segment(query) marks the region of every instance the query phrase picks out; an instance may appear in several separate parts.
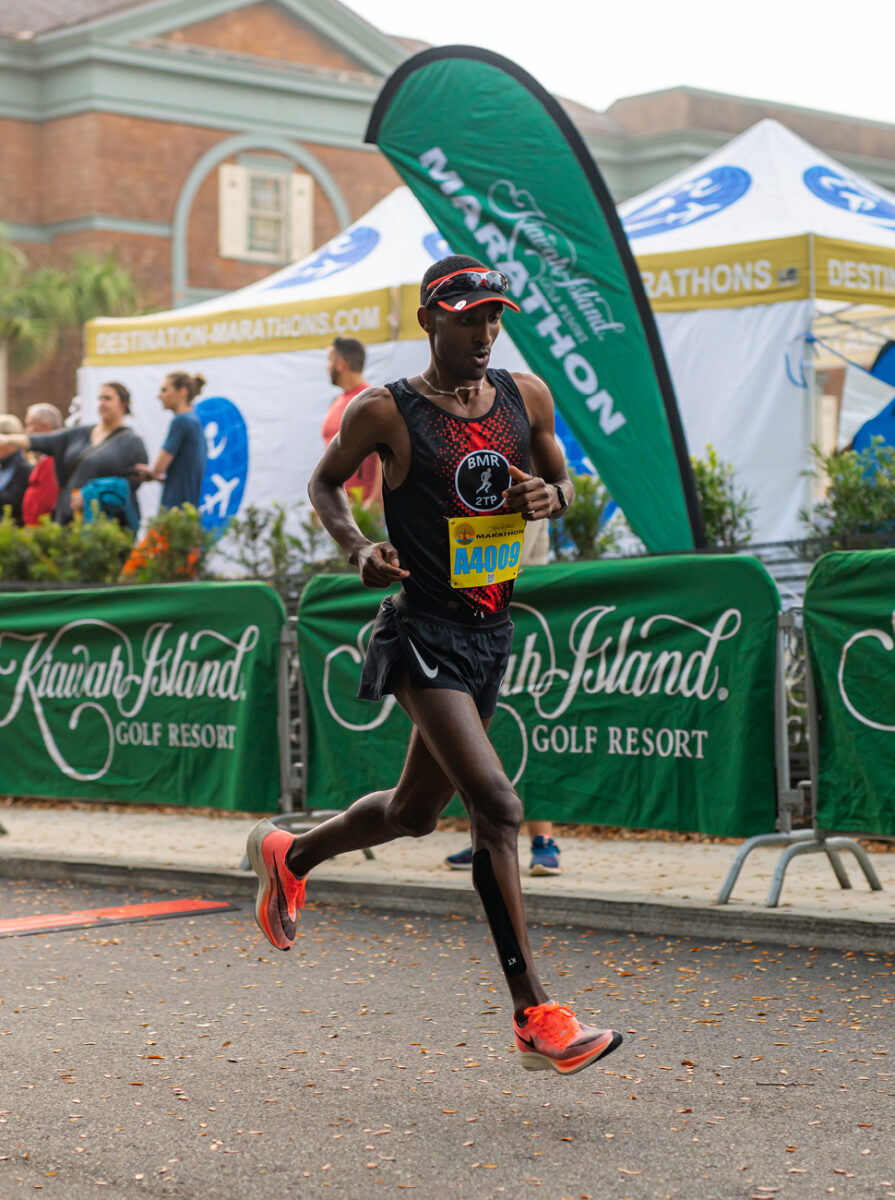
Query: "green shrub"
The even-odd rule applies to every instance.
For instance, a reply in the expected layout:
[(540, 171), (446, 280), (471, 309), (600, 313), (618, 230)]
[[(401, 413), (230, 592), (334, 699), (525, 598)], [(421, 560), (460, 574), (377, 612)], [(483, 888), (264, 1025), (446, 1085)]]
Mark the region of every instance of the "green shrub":
[[(298, 582), (313, 573), (349, 570), (347, 560), (307, 503), (300, 503), (292, 510), (279, 503), (268, 510), (248, 505), (242, 517), (235, 517), (230, 523), (219, 548), (222, 555), (248, 577), (266, 580), (278, 591), (284, 591), (289, 581)], [(365, 508), (355, 498), (352, 502), (352, 514), (364, 536), (375, 543), (386, 538), (380, 506), (374, 505)], [(290, 523), (298, 532), (289, 532)], [(295, 520), (290, 522), (290, 512), (294, 513)]]
[[(603, 524), (607, 506), (612, 502), (609, 492), (595, 475), (572, 473), (571, 477), (575, 487), (575, 496), (564, 516), (553, 523), (551, 530), (552, 544), (558, 559), (593, 560), (617, 550), (618, 540), (616, 532)], [(566, 544), (567, 540), (572, 542), (572, 550)]]
[(707, 445), (705, 458), (691, 457), (697, 492), (703, 516), (707, 546), (734, 550), (752, 539), (751, 515), (756, 510), (753, 498), (746, 490), (737, 490), (733, 466), (720, 460), (713, 446)]
[(203, 529), (198, 511), (193, 505), (186, 504), (181, 508), (162, 510), (150, 520), (145, 534), (134, 547), (121, 570), (121, 581), (140, 583), (177, 582), (203, 578), (207, 573), (207, 558), (214, 547), (215, 539), (212, 533)]
[(26, 581), (29, 577), (29, 569), (31, 558), (31, 550), (26, 540), (21, 537), (22, 530), (12, 519), (10, 506), (6, 505), (0, 520), (0, 580), (14, 582)]
[(13, 523), (8, 507), (0, 523), (0, 581), (40, 583), (110, 583), (116, 580), (132, 547), (132, 537), (118, 523), (99, 513), (87, 524), (79, 517), (66, 525), (57, 525), (47, 516), (42, 517), (38, 525), (21, 527)]
[(206, 561), (214, 542), (213, 536), (202, 529), (198, 512), (190, 505), (160, 513), (150, 521), (146, 534), (135, 547), (132, 535), (117, 522), (100, 513), (94, 501), (93, 520), (85, 523), (79, 514), (67, 525), (58, 525), (44, 515), (36, 526), (20, 527), (13, 522), (8, 507), (0, 523), (0, 582), (51, 584), (109, 584), (120, 580), (139, 583), (189, 580), (203, 577), (206, 572)]
[(895, 448), (885, 443), (881, 437), (873, 437), (871, 446), (860, 452), (850, 450), (824, 455), (817, 447), (813, 448), (816, 463), (829, 479), (826, 495), (810, 510), (802, 509), (800, 515), (813, 537), (826, 539), (831, 550), (860, 546), (871, 548), (892, 544), (895, 533)]

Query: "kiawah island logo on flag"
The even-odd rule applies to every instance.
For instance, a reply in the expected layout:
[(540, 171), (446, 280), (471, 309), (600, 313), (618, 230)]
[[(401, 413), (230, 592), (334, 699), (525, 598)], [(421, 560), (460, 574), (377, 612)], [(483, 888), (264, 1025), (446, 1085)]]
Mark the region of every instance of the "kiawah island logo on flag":
[[(119, 747), (123, 757), (137, 747), (163, 751), (201, 748), (216, 751), (233, 751), (236, 725), (203, 719), (203, 702), (245, 702), (247, 694), (244, 663), (259, 642), (258, 626), (247, 626), (235, 641), (208, 627), (193, 634), (176, 632), (171, 622), (159, 622), (131, 634), (109, 622), (86, 618), (65, 623), (58, 628), (21, 636), (0, 631), (0, 675), (3, 683), (0, 729), (21, 734), (24, 724), (36, 725), (48, 757), (67, 778), (84, 781), (101, 779), (109, 772)], [(209, 646), (217, 652), (210, 658)]]
[(3, 742), (3, 784), (17, 794), (132, 800), (253, 808), (257, 802), (275, 807), (279, 781), (276, 728), (279, 639), (284, 617), (277, 595), (263, 585), (194, 583), (31, 594), (25, 610), (14, 596), (0, 596), (0, 736)]
[(599, 341), (608, 334), (624, 335), (625, 324), (615, 319), (611, 307), (594, 280), (578, 272), (578, 249), (570, 237), (549, 220), (531, 192), (508, 179), (497, 179), (488, 190), (485, 203), (467, 187), (441, 147), (433, 146), (419, 156), (419, 164), (462, 215), (463, 223), (485, 249), (488, 259), (509, 277), (512, 292), (525, 314), (536, 316), (535, 331), (553, 357), (561, 363), (567, 380), (583, 397), (587, 409), (597, 417), (602, 432), (609, 437), (627, 423), (613, 396), (602, 386), (591, 362), (578, 349), (594, 335)]
[(825, 554), (815, 562), (804, 595), (804, 622), (811, 671), (817, 699), (817, 819), (819, 828), (895, 838), (895, 615), (892, 598), (895, 593), (895, 549), (844, 551)]
[[(774, 675), (777, 593), (762, 569), (744, 560), (722, 564), (689, 557), (679, 561), (527, 567), (518, 580), (510, 610), (514, 628), (512, 649), (489, 734), (512, 781), (522, 790), (531, 817), (655, 828), (739, 831), (736, 836), (772, 829), (775, 798), (773, 734)], [(354, 581), (317, 578), (309, 585), (301, 604), (299, 635), (310, 722), (309, 794), (354, 796), (399, 775), (406, 746), (407, 725), (391, 695), (374, 705), (356, 700), (363, 655), (373, 621), (372, 604)], [(346, 738), (360, 737), (357, 754), (346, 753)]]

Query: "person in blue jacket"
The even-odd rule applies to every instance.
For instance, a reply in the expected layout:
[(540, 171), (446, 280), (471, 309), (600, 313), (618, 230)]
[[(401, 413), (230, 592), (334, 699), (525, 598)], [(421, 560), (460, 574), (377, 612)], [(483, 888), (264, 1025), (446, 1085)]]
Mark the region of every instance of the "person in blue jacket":
[(187, 503), (199, 508), (207, 454), (204, 429), (193, 408), (193, 401), (200, 393), (206, 382), (202, 374), (190, 375), (184, 372), (172, 372), (165, 377), (159, 392), (159, 398), (164, 408), (174, 414), (168, 429), (164, 444), (151, 467), (146, 464), (138, 464), (137, 471), (144, 480), (158, 480), (164, 483), (160, 504), (164, 509), (181, 508)]

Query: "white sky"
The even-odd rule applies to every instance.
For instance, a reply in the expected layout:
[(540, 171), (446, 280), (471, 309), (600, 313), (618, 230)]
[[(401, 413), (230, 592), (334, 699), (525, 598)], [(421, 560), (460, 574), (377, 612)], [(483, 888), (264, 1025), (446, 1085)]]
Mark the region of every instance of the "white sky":
[(437, 0), (342, 0), (382, 32), (418, 38), (434, 45), (461, 44), (483, 46), (516, 61), (551, 91), (602, 111), (620, 97), (682, 85), (823, 110), (895, 124), (895, 0), (749, 0), (735, 5), (726, 0)]

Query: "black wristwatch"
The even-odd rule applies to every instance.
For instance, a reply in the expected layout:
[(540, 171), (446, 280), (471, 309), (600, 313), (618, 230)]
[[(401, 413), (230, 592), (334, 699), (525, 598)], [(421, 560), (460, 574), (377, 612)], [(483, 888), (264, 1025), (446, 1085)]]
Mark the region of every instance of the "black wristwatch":
[(560, 519), (565, 513), (568, 507), (568, 502), (561, 486), (554, 484), (556, 495), (559, 502), (559, 508), (550, 514), (550, 520)]

